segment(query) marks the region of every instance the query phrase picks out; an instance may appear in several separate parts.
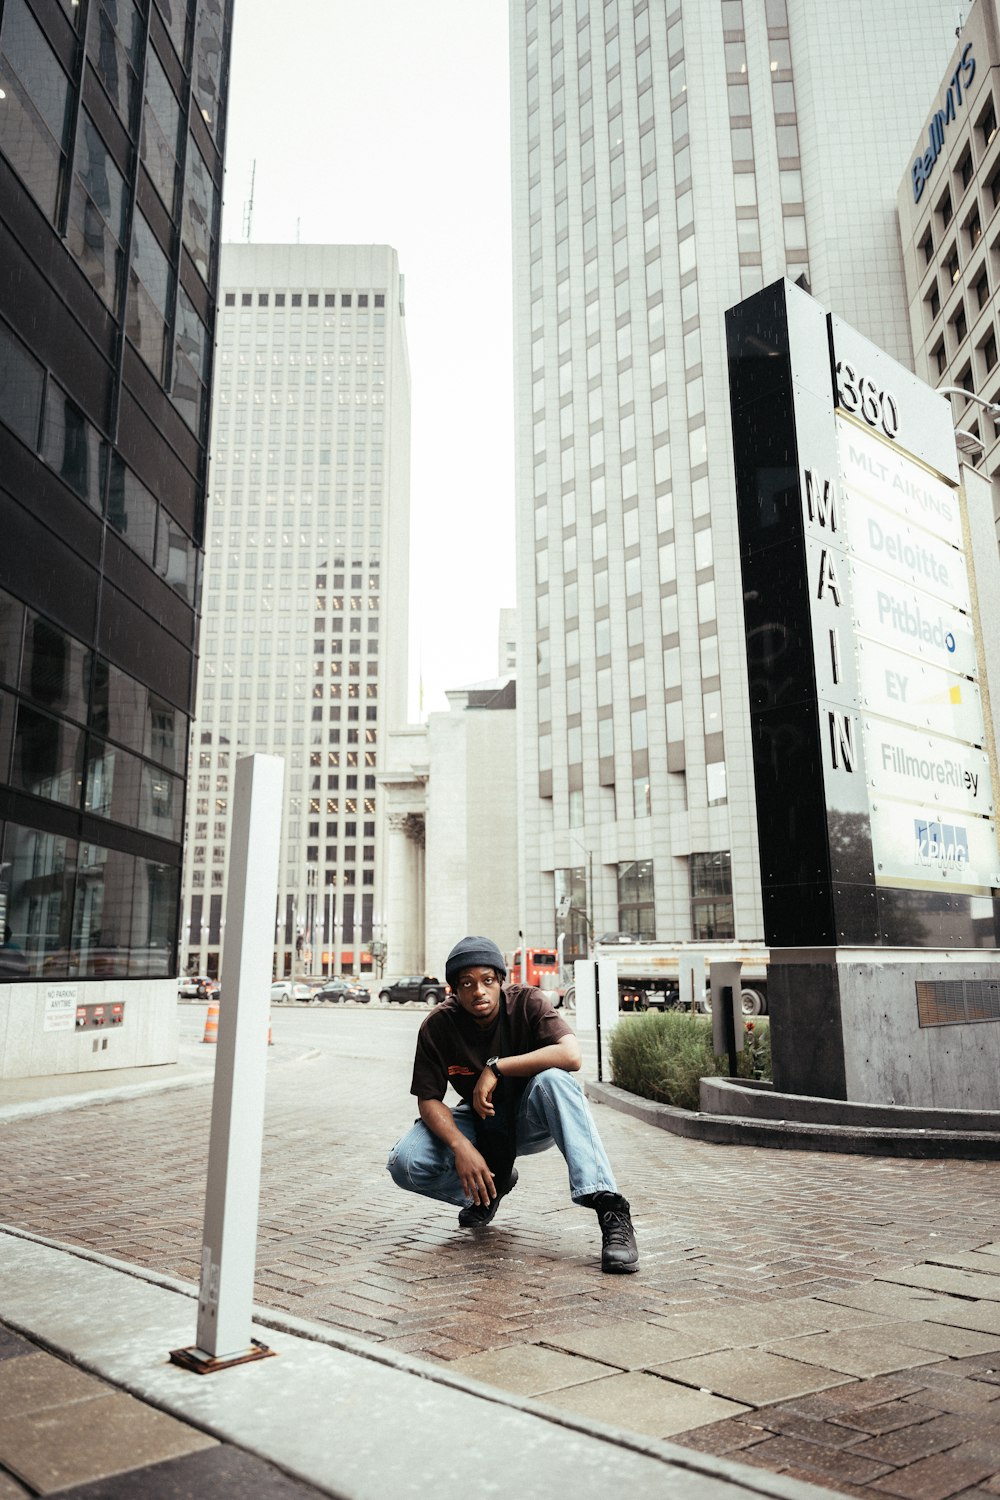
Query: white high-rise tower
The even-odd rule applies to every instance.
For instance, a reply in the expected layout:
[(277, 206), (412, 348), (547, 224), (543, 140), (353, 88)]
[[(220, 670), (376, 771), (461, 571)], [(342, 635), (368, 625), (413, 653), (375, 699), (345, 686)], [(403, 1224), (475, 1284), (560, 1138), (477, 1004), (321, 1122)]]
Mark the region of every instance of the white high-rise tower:
[(405, 720), (407, 659), (410, 393), (401, 278), (394, 250), (383, 246), (227, 245), (223, 249), (199, 675), (185, 862), (183, 952), (186, 969), (215, 974), (220, 962), (233, 771), (237, 755), (259, 750), (283, 756), (286, 763), (275, 960), (278, 975), (359, 970), (380, 922), (381, 835), (375, 782), (386, 727)]
[(897, 182), (954, 42), (954, 10), (939, 0), (850, 1), (826, 7), (800, 0), (511, 0), (520, 655), (518, 669), (528, 942), (553, 942), (557, 911), (569, 912), (570, 946), (582, 946), (588, 904), (598, 936), (610, 929), (665, 940), (762, 936), (723, 315), (728, 306), (780, 276), (806, 277), (815, 296), (900, 359), (909, 360), (907, 309), (894, 211)]

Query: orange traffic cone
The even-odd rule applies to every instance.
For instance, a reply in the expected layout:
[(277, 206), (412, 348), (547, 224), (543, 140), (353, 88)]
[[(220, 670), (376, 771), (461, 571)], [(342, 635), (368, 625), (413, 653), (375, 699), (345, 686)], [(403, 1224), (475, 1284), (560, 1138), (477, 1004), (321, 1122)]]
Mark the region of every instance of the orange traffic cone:
[(272, 1020), (271, 1013), (269, 1010), (268, 1025), (268, 1031), (267, 1040), (268, 1046), (273, 1046), (272, 1025)]
[(211, 1002), (208, 1007), (203, 1038), (203, 1043), (217, 1043), (218, 1037), (218, 1028), (219, 1006), (218, 1002)]

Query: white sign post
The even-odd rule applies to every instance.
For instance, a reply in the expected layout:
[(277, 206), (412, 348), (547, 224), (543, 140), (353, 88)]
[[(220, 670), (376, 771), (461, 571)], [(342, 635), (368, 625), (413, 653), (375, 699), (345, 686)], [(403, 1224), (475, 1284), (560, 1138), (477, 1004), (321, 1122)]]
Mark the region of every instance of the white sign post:
[(251, 1337), (266, 1073), (269, 1006), (284, 764), (278, 756), (254, 755), (240, 759), (236, 766), (226, 919), (226, 934), (208, 1168), (196, 1347), (171, 1352), (171, 1361), (203, 1373), (266, 1356), (271, 1351)]

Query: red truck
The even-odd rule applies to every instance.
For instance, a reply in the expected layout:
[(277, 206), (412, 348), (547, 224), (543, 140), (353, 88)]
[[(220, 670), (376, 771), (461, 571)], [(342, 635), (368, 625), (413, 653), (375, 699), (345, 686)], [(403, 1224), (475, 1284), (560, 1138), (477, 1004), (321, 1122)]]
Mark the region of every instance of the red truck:
[(561, 1004), (564, 991), (558, 953), (555, 948), (527, 948), (526, 977), (522, 979), (521, 950), (515, 950), (510, 960), (508, 981), (515, 984), (525, 983), (540, 988), (557, 1005)]

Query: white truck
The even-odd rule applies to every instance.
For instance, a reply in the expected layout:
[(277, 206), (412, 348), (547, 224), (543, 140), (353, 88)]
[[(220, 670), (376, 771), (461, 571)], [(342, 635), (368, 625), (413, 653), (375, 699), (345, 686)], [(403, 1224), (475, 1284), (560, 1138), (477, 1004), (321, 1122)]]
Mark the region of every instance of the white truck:
[[(611, 958), (618, 964), (619, 1004), (623, 1011), (663, 1010), (689, 1004), (689, 998), (680, 994), (680, 979), (684, 959), (694, 960), (696, 975), (699, 956), (704, 961), (704, 979), (700, 985), (695, 980), (698, 1008), (705, 1013), (711, 1012), (708, 963), (721, 960), (740, 962), (741, 966), (741, 994), (743, 1015), (752, 1016), (767, 1013), (767, 979), (768, 949), (763, 943), (747, 942), (661, 943), (631, 942), (624, 935), (617, 940), (595, 943), (590, 954), (591, 959)], [(571, 1010), (575, 1004), (574, 986), (570, 982), (565, 991), (565, 1006)]]

